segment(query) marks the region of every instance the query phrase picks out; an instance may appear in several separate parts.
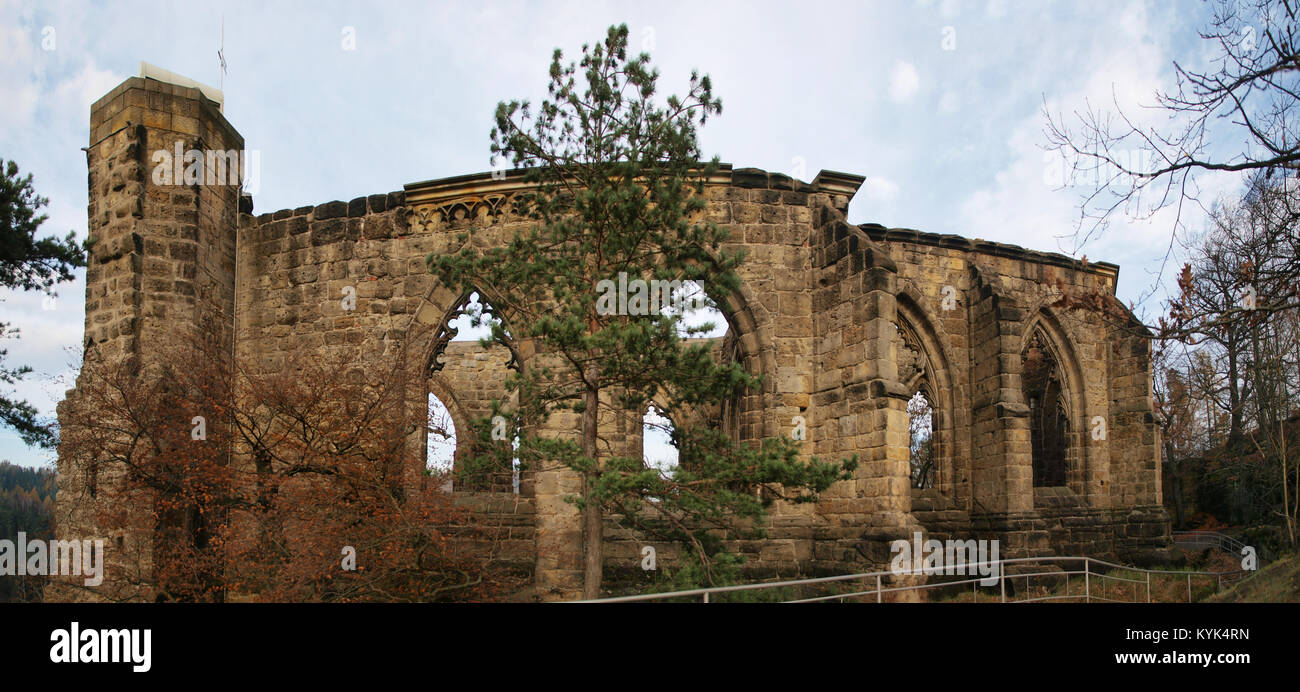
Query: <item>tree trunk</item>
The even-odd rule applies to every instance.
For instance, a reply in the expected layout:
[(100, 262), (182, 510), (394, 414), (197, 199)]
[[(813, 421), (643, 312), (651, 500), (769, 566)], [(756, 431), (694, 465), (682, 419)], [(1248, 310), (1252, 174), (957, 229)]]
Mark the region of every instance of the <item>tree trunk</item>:
[(1238, 381), (1239, 375), (1239, 367), (1234, 339), (1229, 342), (1234, 344), (1228, 347), (1228, 374), (1230, 421), (1227, 439), (1227, 444), (1230, 448), (1240, 443), (1244, 435), (1243, 430), (1243, 411), (1244, 403), (1242, 399)]
[(1174, 512), (1174, 526), (1178, 528), (1184, 528), (1184, 512), (1183, 481), (1179, 465), (1172, 461), (1175, 457), (1167, 438), (1164, 444), (1164, 458), (1170, 462), (1165, 465), (1169, 470), (1169, 477), (1167, 482), (1170, 487)]
[(598, 598), (601, 591), (603, 552), (602, 538), (603, 530), (602, 514), (599, 502), (593, 501), (591, 495), (594, 484), (599, 475), (599, 460), (597, 456), (597, 414), (599, 402), (599, 389), (594, 365), (588, 365), (587, 388), (582, 422), (583, 454), (594, 461), (594, 467), (584, 475), (583, 497), (586, 501), (583, 513), (584, 523), (584, 571), (583, 594), (584, 599)]

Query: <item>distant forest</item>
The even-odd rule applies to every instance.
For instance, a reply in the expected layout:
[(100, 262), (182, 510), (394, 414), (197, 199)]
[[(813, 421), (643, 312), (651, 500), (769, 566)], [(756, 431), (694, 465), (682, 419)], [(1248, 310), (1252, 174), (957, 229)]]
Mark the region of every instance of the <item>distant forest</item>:
[[(55, 474), (52, 469), (35, 469), (0, 461), (0, 540), (16, 541), (18, 532), (24, 532), (28, 540), (53, 538), (53, 511), (56, 491)], [(20, 602), (41, 600), (45, 578), (30, 576), (0, 576), (0, 602)]]

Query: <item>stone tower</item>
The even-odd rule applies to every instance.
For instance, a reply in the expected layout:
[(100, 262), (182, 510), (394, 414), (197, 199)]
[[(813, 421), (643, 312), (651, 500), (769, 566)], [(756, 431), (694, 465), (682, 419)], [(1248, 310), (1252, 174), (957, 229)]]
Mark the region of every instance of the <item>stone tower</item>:
[[(88, 155), (88, 234), (93, 244), (88, 258), (84, 348), (109, 360), (133, 358), (143, 367), (181, 328), (196, 327), (223, 345), (221, 351), (231, 355), (237, 215), (240, 209), (239, 162), (243, 160), (244, 138), (225, 120), (219, 103), (207, 97), (200, 88), (134, 76), (91, 105)], [(131, 508), (131, 518), (121, 526), (107, 528), (95, 514), (116, 486), (120, 469), (90, 478), (70, 468), (60, 457), (60, 491), (56, 509), (58, 537), (105, 538), (108, 569), (105, 590), (131, 589), (121, 581), (151, 568), (153, 545), (153, 529), (148, 498), (115, 498)], [(57, 597), (76, 598), (68, 592)]]

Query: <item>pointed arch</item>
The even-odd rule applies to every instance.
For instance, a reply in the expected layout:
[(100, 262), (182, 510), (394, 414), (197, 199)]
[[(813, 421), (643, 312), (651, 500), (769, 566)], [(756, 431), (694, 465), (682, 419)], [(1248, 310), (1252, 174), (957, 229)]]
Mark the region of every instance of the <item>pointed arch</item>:
[[(710, 294), (729, 326), (727, 337), (734, 341), (735, 355), (751, 374), (762, 374), (766, 375), (765, 388), (772, 385), (770, 375), (774, 370), (774, 355), (769, 348), (764, 348), (760, 337), (760, 323), (751, 306), (755, 304), (743, 278), (738, 288), (721, 300)], [(708, 292), (707, 283), (704, 290)]]
[[(490, 308), (493, 304), (489, 293), (476, 286), (463, 292), (442, 311), (441, 319), (432, 331), (431, 338), (425, 348), (422, 360), (425, 373), (430, 375), (442, 369), (446, 364), (441, 361), (448, 345), (458, 336), (458, 330), (452, 323), (458, 318), (467, 314), (466, 309), (473, 301), (473, 296), (477, 295), (480, 303)], [(519, 366), (517, 349), (512, 341), (503, 345), (510, 351), (510, 359), (506, 367), (517, 370)], [(499, 320), (509, 335), (509, 322), (505, 316), (492, 307), (491, 314)], [(434, 304), (431, 295), (427, 302)]]
[(925, 306), (925, 301), (909, 283), (900, 286), (897, 298), (898, 334), (902, 349), (897, 353), (900, 381), (913, 394), (922, 393), (931, 406), (932, 440), (930, 450), (934, 472), (933, 486), (957, 506), (962, 506), (969, 493), (969, 462), (960, 451), (956, 436), (959, 395), (951, 365), (953, 361), (946, 339), (936, 327), (937, 319)]
[(738, 362), (750, 375), (762, 375), (761, 388), (749, 391), (723, 404), (718, 411), (693, 411), (686, 414), (690, 420), (673, 421), (677, 424), (688, 425), (699, 419), (720, 422), (722, 429), (738, 442), (757, 439), (777, 434), (774, 429), (779, 416), (770, 408), (776, 392), (775, 346), (764, 335), (764, 322), (761, 304), (755, 302), (744, 277), (739, 277), (737, 289), (722, 297), (712, 290), (707, 278), (696, 280), (727, 322), (727, 332), (719, 337), (714, 337), (714, 356), (724, 361)]
[(1030, 410), (1030, 429), (1034, 487), (1065, 487), (1082, 497), (1086, 495), (1087, 480), (1092, 472), (1087, 445), (1083, 444), (1086, 427), (1082, 371), (1071, 341), (1058, 319), (1046, 308), (1041, 308), (1025, 323), (1020, 351), (1021, 357), (1021, 387)]
[[(458, 333), (454, 320), (464, 314), (475, 293), (492, 316), (508, 326), (508, 317), (496, 309), (491, 292), (475, 287), (457, 294), (436, 282), (411, 311), (411, 319), (404, 333), (395, 334), (403, 351), (403, 359), (413, 384), (407, 400), (413, 420), (428, 420), (431, 397), (438, 399), (447, 409), (456, 432), (456, 446), (453, 463), (457, 481), (453, 483), (453, 490), (482, 490), (506, 492), (505, 488), (515, 484), (513, 470), (494, 471), (486, 474), (475, 473), (471, 479), (460, 482), (465, 456), (474, 444), (473, 422), (489, 415), (490, 399), (503, 397), (491, 383), (499, 378), (475, 381), (472, 375), (477, 368), (487, 367), (487, 371), (499, 374), (506, 368), (517, 368), (518, 347), (513, 342), (503, 345), (498, 342), (488, 346), (488, 352), (501, 354), (492, 357), (488, 365), (474, 366), (474, 353), (484, 353), (476, 341), (454, 340)], [(428, 464), (430, 425), (418, 425), (410, 441), (415, 459), (425, 460), (423, 467), (412, 470), (423, 474)]]

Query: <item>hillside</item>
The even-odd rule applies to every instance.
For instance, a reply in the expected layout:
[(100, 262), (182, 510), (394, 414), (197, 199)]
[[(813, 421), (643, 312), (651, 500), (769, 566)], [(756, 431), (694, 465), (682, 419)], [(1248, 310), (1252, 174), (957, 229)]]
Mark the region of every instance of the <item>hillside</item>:
[(1228, 603), (1239, 602), (1296, 603), (1300, 602), (1300, 556), (1290, 553), (1265, 567), (1255, 574), (1243, 580), (1232, 588), (1207, 600), (1207, 602), (1221, 602)]
[[(52, 534), (52, 524), (54, 500), (56, 489), (54, 471), (49, 469), (34, 469), (0, 461), (0, 540), (14, 541), (20, 531), (30, 538), (50, 538)], [(44, 579), (40, 577), (0, 576), (0, 602), (40, 600)]]

